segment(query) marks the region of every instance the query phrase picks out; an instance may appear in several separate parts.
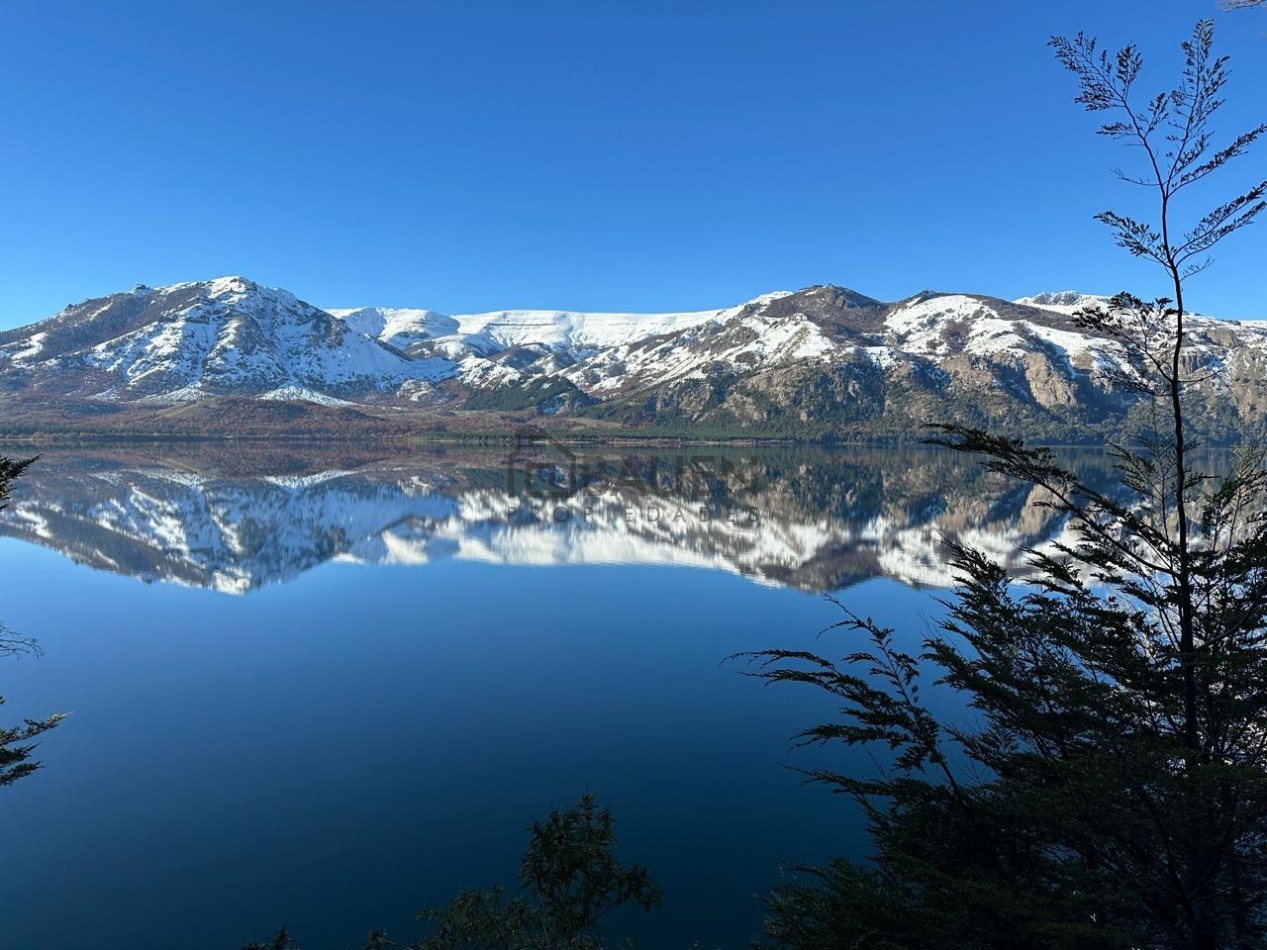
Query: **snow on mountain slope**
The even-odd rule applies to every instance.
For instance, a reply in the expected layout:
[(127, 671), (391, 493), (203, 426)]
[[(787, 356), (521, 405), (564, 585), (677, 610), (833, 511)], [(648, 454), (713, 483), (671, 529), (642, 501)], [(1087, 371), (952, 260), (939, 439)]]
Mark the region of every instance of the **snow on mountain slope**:
[[(1071, 291), (1004, 300), (978, 295), (928, 292), (891, 304), (831, 284), (768, 294), (719, 310), (650, 314), (520, 310), (448, 315), (431, 310), (371, 307), (326, 311), (238, 276), (152, 289), (143, 287), (70, 306), (59, 315), (30, 326), (0, 333), (0, 391), (60, 399), (169, 403), (225, 395), (336, 406), (350, 404), (548, 414), (592, 411), (631, 425), (709, 426), (724, 430), (773, 425), (771, 431), (820, 435), (851, 425), (862, 431), (906, 431), (910, 423), (935, 416), (953, 421), (1005, 420), (1073, 431), (1122, 419), (1138, 393), (1121, 382), (1136, 371), (1122, 342), (1090, 334), (1071, 317), (1077, 307), (1104, 299)], [(1225, 426), (1267, 417), (1267, 399), (1257, 381), (1267, 373), (1267, 328), (1195, 316), (1187, 323), (1188, 369), (1208, 382), (1209, 395), (1232, 394)]]
[(803, 314), (773, 316), (762, 311), (762, 303), (790, 294), (779, 294), (723, 311), (714, 319), (683, 332), (654, 336), (605, 349), (565, 370), (562, 375), (586, 393), (601, 395), (692, 379), (703, 379), (722, 370), (743, 374), (767, 367), (801, 361), (814, 362), (827, 357), (839, 348), (818, 325)]
[(1076, 291), (1069, 290), (1057, 292), (1046, 292), (1018, 298), (1012, 301), (1019, 305), (1033, 307), (1067, 315), (1071, 315), (1080, 308), (1104, 304), (1110, 300), (1110, 296), (1083, 293)]
[(356, 331), (398, 349), (404, 350), (424, 340), (453, 335), (459, 332), (458, 322), (453, 318), (430, 310), (370, 307), (347, 310), (326, 310), (331, 314), (343, 320)]
[(625, 313), (580, 313), (540, 310), (510, 310), (481, 314), (454, 316), (460, 333), (468, 337), (481, 337), (497, 348), (532, 345), (543, 346), (553, 350), (564, 349), (577, 354), (623, 345), (650, 337), (683, 331), (711, 321), (726, 319), (727, 311), (643, 314)]
[[(1077, 325), (1072, 316), (1083, 307), (1109, 304), (1109, 297), (1067, 291), (1023, 297), (1011, 302), (975, 296), (954, 294), (923, 296), (895, 305), (885, 320), (893, 345), (904, 352), (941, 360), (959, 353), (1033, 371), (1035, 359), (1047, 359), (1050, 369), (1073, 379), (1086, 371), (1089, 380), (1108, 386), (1108, 378), (1126, 379), (1138, 375), (1124, 343)], [(1267, 356), (1267, 328), (1189, 313), (1185, 323), (1186, 365), (1194, 376), (1204, 376), (1215, 391), (1222, 392), (1237, 385), (1238, 373), (1257, 373), (1252, 363)]]
[(452, 366), (444, 360), (410, 361), (348, 324), (300, 300), (288, 291), (266, 288), (237, 276), (175, 285), (155, 290), (146, 287), (73, 306), (36, 326), (0, 335), (0, 360), (49, 382), (89, 388), (96, 397), (192, 400), (205, 395), (226, 393), (302, 399), (342, 392), (393, 388), (408, 380), (436, 380), (452, 374)]
[[(1113, 340), (1094, 337), (1072, 328), (1072, 323), (1060, 321), (1063, 326), (1040, 320), (1041, 312), (1004, 312), (992, 299), (958, 294), (947, 294), (920, 298), (898, 305), (888, 314), (885, 323), (893, 345), (903, 351), (927, 357), (943, 357), (959, 352), (979, 357), (1023, 359), (1037, 348), (1053, 350), (1068, 362), (1068, 369), (1085, 368), (1089, 360), (1098, 366), (1125, 370), (1127, 365), (1122, 344)], [(1077, 306), (1069, 305), (1070, 313)], [(1054, 312), (1065, 313), (1063, 308)]]
[[(1189, 358), (1224, 366), (1239, 352), (1241, 356), (1267, 353), (1267, 324), (1257, 321), (1236, 321), (1190, 312), (1185, 315), (1185, 345), (1189, 347)], [(1103, 295), (1086, 294), (1074, 291), (1064, 291), (1017, 298), (1013, 303), (1071, 317), (1082, 308), (1098, 306), (1107, 308), (1113, 298)], [(1069, 345), (1085, 347), (1086, 331), (1077, 330), (1066, 335), (1079, 340)]]
[[(1081, 309), (1089, 307), (1107, 307), (1113, 298), (1109, 295), (1088, 294), (1075, 291), (1062, 291), (1060, 292), (1047, 292), (1018, 298), (1012, 303), (1055, 313), (1071, 316)], [(1223, 325), (1240, 323), (1233, 321), (1202, 314), (1189, 312), (1186, 316), (1199, 322), (1212, 321)]]
[(380, 341), (402, 348), (427, 340), (450, 340), (460, 344), (468, 352), (483, 354), (521, 346), (535, 346), (581, 353), (625, 345), (651, 337), (679, 332), (714, 321), (724, 321), (749, 304), (759, 303), (779, 295), (764, 295), (738, 307), (696, 312), (653, 313), (577, 312), (550, 310), (508, 310), (446, 316), (433, 311), (383, 308), (329, 309), (330, 313)]
[[(639, 369), (656, 362), (660, 376), (681, 375), (704, 360), (685, 358), (679, 351), (692, 342), (693, 332), (722, 325), (787, 293), (771, 293), (728, 309), (674, 313), (594, 313), (542, 310), (511, 310), (447, 316), (426, 310), (395, 310), (387, 308), (331, 309), (331, 313), (379, 341), (412, 353), (458, 361), (458, 375), (467, 383), (479, 387), (512, 385), (542, 374), (558, 374), (576, 384), (583, 391), (612, 389), (621, 386), (631, 359)], [(656, 346), (659, 341), (673, 341), (666, 346)]]

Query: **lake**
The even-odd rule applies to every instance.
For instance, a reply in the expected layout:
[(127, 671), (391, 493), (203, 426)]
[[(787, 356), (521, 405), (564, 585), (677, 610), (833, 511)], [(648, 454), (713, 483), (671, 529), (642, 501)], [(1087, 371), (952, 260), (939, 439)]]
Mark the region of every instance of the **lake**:
[(401, 943), (421, 934), (413, 915), (469, 886), (513, 885), (527, 824), (592, 792), (615, 812), (622, 858), (648, 866), (665, 893), (662, 909), (615, 917), (611, 932), (649, 948), (741, 948), (761, 931), (762, 897), (796, 865), (866, 850), (853, 806), (788, 767), (870, 768), (858, 752), (793, 749), (794, 733), (833, 716), (827, 696), (757, 683), (731, 653), (773, 647), (849, 652), (847, 634), (816, 635), (842, 615), (825, 594), (894, 626), (912, 644), (937, 620), (950, 582), (941, 536), (960, 537), (1019, 568), (1024, 548), (1049, 540), (1062, 525), (1025, 490), (985, 476), (977, 462), (930, 449), (575, 448), (531, 438), (516, 446), (398, 451), (214, 444), (125, 445), (48, 451), (21, 482), (0, 521), (1, 620), (12, 632), (37, 639), (45, 655), (2, 663), (3, 721), (70, 712), (39, 748), (43, 769), (0, 792), (6, 840), (0, 875), (6, 947), (68, 950), (155, 947), (235, 949), (286, 924), (307, 950), (346, 950), (379, 925)]

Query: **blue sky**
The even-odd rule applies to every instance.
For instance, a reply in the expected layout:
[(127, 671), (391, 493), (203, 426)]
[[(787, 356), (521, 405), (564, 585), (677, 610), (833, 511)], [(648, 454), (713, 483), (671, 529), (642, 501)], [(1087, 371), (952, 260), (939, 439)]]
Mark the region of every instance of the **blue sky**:
[[(1095, 120), (1072, 105), (1073, 85), (1044, 47), (1049, 34), (1087, 30), (1113, 45), (1138, 40), (1159, 86), (1173, 77), (1178, 43), (1199, 16), (1213, 15), (1234, 72), (1221, 127), (1230, 133), (1267, 117), (1267, 12), (1221, 13), (1213, 0), (902, 2), (429, 2), (51, 2), (7, 5), (0, 40), (0, 326), (29, 322), (79, 299), (133, 286), (241, 273), (324, 306), (425, 306), (453, 313), (513, 306), (645, 310), (721, 307), (766, 291), (832, 281), (890, 300), (928, 288), (1014, 296), (1046, 289), (1157, 291), (1153, 273), (1117, 250), (1090, 216), (1107, 207), (1139, 209), (1142, 195), (1115, 181), (1110, 170), (1134, 156), (1093, 134)], [(1217, 266), (1192, 285), (1194, 306), (1231, 317), (1267, 317), (1267, 221), (1220, 249)], [(1265, 147), (1220, 182), (1231, 189), (1267, 168)]]

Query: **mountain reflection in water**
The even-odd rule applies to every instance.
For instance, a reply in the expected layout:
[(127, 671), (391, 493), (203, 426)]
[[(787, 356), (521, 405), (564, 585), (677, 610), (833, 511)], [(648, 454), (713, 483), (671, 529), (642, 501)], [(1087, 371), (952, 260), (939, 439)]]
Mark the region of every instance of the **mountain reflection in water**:
[(718, 448), (711, 446), (625, 450), (540, 444), (495, 448), (452, 447), (405, 454), (348, 450), (299, 450), (204, 443), (188, 446), (152, 445), (46, 453), (31, 470), (0, 517), (0, 534), (56, 549), (79, 563), (138, 578), (242, 594), (268, 584), (285, 582), (326, 561), (420, 565), (451, 558), (520, 565), (631, 564), (702, 568), (731, 572), (761, 583), (817, 592), (837, 591), (871, 577), (888, 577), (915, 586), (945, 587), (953, 581), (944, 557), (944, 538), (954, 538), (991, 553), (1011, 569), (1023, 569), (1025, 550), (1051, 541), (1064, 526), (1034, 491), (987, 474), (978, 460), (931, 448), (853, 448), (829, 451)]

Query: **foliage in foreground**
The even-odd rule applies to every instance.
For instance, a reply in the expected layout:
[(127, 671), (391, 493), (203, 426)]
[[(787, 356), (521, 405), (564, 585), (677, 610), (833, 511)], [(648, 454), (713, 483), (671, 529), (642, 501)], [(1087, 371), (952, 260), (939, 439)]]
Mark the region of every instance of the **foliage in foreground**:
[[(519, 865), (520, 895), (508, 898), (502, 888), (464, 890), (446, 905), (425, 909), (418, 917), (430, 923), (434, 932), (407, 946), (406, 950), (603, 950), (606, 946), (601, 929), (605, 917), (618, 907), (633, 906), (648, 912), (660, 904), (660, 891), (645, 868), (637, 865), (624, 866), (615, 855), (616, 838), (610, 809), (599, 806), (593, 795), (585, 795), (577, 805), (531, 824), (529, 842)], [(268, 942), (248, 944), (243, 950), (299, 950), (284, 927)], [(370, 934), (364, 950), (383, 950), (395, 946), (381, 930)]]
[[(0, 726), (0, 786), (6, 786), (32, 773), (41, 766), (31, 758), (36, 746), (35, 738), (56, 726), (64, 716), (56, 715), (43, 720), (26, 720), (20, 725), (12, 727)], [(35, 459), (16, 461), (0, 456), (0, 511), (4, 508), (14, 483)], [(0, 624), (0, 658), (39, 653), (39, 649), (33, 640), (15, 636)], [(0, 695), (0, 706), (4, 705), (4, 697)]]
[[(866, 646), (835, 661), (812, 653), (772, 650), (756, 654), (766, 681), (806, 683), (839, 699), (843, 719), (806, 730), (803, 742), (881, 746), (884, 766), (872, 779), (819, 770), (813, 776), (852, 796), (865, 810), (875, 854), (867, 864), (838, 859), (771, 897), (767, 932), (772, 945), (812, 950), (839, 948), (1011, 948), (1262, 947), (1267, 941), (1267, 484), (1262, 449), (1241, 452), (1225, 477), (1197, 471), (1185, 417), (1195, 390), (1211, 380), (1194, 375), (1184, 357), (1185, 281), (1208, 266), (1207, 252), (1267, 209), (1267, 181), (1212, 208), (1181, 235), (1171, 219), (1176, 197), (1246, 151), (1267, 129), (1260, 125), (1215, 151), (1207, 123), (1221, 105), (1226, 60), (1212, 56), (1212, 26), (1204, 20), (1184, 45), (1185, 67), (1178, 87), (1137, 105), (1133, 91), (1143, 63), (1133, 46), (1108, 56), (1088, 37), (1052, 40), (1058, 60), (1078, 77), (1085, 108), (1116, 113), (1100, 133), (1139, 147), (1147, 170), (1124, 180), (1148, 187), (1160, 201), (1156, 226), (1112, 211), (1099, 215), (1121, 247), (1163, 267), (1175, 297), (1148, 303), (1126, 294), (1077, 317), (1121, 342), (1135, 360), (1128, 382), (1149, 398), (1154, 424), (1116, 458), (1125, 497), (1099, 492), (1059, 465), (1052, 454), (977, 430), (948, 426), (936, 442), (984, 457), (990, 469), (1045, 490), (1049, 505), (1069, 520), (1070, 533), (1048, 550), (1031, 552), (1032, 575), (1019, 587), (989, 557), (959, 544), (950, 549), (960, 586), (945, 623), (914, 652), (902, 648), (891, 629), (850, 613), (839, 625), (865, 637)], [(924, 672), (965, 699), (969, 710), (955, 720), (939, 719), (921, 698)]]

